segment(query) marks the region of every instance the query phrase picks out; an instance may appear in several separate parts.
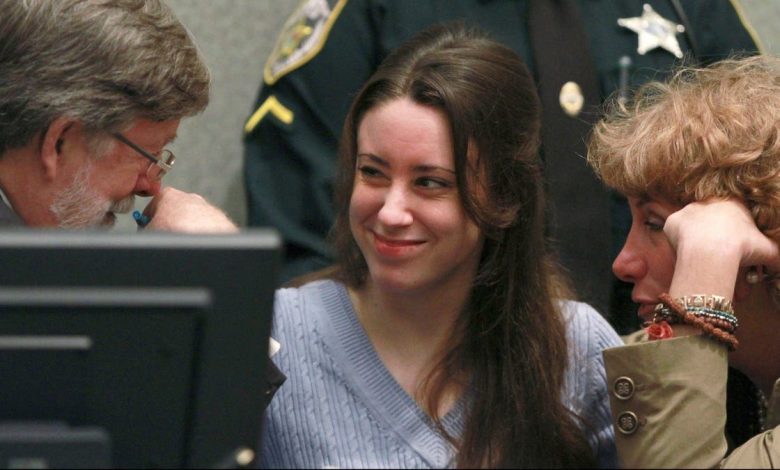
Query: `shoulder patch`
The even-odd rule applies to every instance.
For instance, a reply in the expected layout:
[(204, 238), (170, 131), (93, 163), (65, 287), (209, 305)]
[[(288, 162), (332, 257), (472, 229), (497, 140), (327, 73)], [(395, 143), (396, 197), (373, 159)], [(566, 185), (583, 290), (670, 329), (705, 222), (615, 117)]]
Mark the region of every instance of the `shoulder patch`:
[(303, 0), (299, 6), (286, 22), (274, 48), (264, 68), (264, 80), (267, 85), (271, 85), (284, 75), (300, 67), (309, 61), (319, 53), (326, 41), (333, 24), (346, 4), (348, 0)]

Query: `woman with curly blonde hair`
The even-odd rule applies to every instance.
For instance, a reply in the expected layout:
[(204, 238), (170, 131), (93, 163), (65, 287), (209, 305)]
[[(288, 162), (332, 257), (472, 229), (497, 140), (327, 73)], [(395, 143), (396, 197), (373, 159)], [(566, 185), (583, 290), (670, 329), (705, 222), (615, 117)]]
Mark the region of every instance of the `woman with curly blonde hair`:
[[(615, 102), (594, 130), (587, 159), (606, 184), (628, 197), (633, 223), (624, 247), (612, 265), (617, 277), (634, 284), (632, 296), (647, 327), (638, 343), (605, 351), (608, 380), (613, 386), (612, 406), (619, 456), (623, 467), (698, 467), (727, 466), (780, 467), (780, 439), (773, 439), (772, 432), (780, 432), (780, 304), (780, 257), (777, 244), (780, 239), (780, 59), (764, 56), (726, 60), (708, 68), (682, 68), (669, 82), (644, 85), (628, 103)], [(746, 408), (729, 387), (727, 412), (727, 363), (742, 374), (755, 392)]]

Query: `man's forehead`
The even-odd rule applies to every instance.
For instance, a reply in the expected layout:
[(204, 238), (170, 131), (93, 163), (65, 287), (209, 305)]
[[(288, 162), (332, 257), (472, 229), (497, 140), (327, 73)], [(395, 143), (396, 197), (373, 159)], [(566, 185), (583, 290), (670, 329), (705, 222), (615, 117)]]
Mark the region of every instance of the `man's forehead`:
[(179, 119), (164, 121), (154, 121), (143, 119), (139, 119), (124, 133), (129, 136), (133, 136), (139, 139), (154, 143), (165, 144), (172, 142), (176, 139), (180, 121)]

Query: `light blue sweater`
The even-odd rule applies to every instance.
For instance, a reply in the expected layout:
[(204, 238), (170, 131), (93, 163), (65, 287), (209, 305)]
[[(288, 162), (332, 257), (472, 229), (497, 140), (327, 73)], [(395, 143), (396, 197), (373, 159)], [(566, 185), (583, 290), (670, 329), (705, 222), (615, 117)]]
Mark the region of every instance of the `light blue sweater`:
[[(267, 410), (261, 453), (261, 466), (270, 468), (441, 468), (455, 465), (453, 447), (435, 430), (426, 414), (392, 377), (381, 361), (356, 316), (345, 287), (331, 280), (312, 282), (298, 289), (280, 289), (276, 295), (273, 337), (281, 343), (281, 350), (272, 358), (288, 380), (278, 391)], [(566, 376), (565, 403), (592, 425), (588, 437), (602, 466), (611, 467), (616, 465), (613, 433), (601, 350), (622, 344), (620, 338), (595, 310), (582, 303), (566, 302), (565, 306), (570, 344), (571, 363)], [(463, 427), (465, 400), (460, 400), (444, 418), (445, 429), (453, 435), (459, 435)]]

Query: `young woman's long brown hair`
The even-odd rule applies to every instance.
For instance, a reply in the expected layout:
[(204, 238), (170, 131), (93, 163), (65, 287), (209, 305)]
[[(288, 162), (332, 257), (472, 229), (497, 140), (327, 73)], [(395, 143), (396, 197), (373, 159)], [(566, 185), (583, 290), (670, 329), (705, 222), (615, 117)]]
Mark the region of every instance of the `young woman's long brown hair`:
[(458, 318), (456, 330), (441, 361), (428, 378), (422, 393), (429, 412), (438, 423), (436, 412), (444, 390), (461, 377), (472, 402), (463, 435), (451, 441), (457, 446), (459, 467), (578, 467), (595, 465), (593, 455), (576, 420), (561, 402), (567, 355), (565, 327), (558, 301), (564, 292), (544, 239), (544, 202), (538, 150), (540, 129), (540, 105), (532, 78), (524, 64), (512, 50), (458, 23), (428, 29), (390, 55), (358, 94), (347, 117), (341, 142), (339, 172), (336, 183), (337, 219), (333, 235), (340, 263), (339, 275), (349, 286), (360, 287), (368, 275), (366, 264), (349, 230), (349, 204), (355, 176), (357, 128), (368, 109), (402, 96), (443, 111), (451, 124), (456, 172), (461, 201), (469, 216), (476, 222), (486, 239), (470, 302)]

